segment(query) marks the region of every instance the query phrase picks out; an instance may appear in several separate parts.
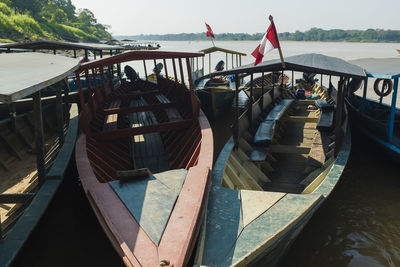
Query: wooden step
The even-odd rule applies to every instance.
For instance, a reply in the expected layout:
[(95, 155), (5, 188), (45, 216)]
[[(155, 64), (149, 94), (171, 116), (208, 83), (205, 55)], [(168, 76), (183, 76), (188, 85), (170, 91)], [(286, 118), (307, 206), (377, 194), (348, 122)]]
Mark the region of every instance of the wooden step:
[(281, 192), (298, 194), (302, 192), (304, 190), (305, 186), (301, 184), (290, 183), (276, 182), (268, 182), (270, 183), (266, 183), (262, 186), (265, 191)]

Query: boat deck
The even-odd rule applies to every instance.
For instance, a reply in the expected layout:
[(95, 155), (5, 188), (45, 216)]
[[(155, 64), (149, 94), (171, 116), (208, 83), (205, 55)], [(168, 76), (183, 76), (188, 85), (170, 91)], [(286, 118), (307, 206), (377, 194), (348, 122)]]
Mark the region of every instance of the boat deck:
[[(298, 105), (294, 104), (287, 119), (285, 119), (281, 126), (280, 137), (275, 141), (276, 143), (272, 150), (272, 156), (274, 160), (271, 164), (273, 171), (268, 173), (268, 176), (272, 181), (263, 185), (264, 190), (271, 191), (285, 191), (293, 193), (301, 193), (305, 187), (301, 182), (306, 178), (309, 173), (309, 157), (315, 141), (317, 138), (321, 142), (319, 146), (314, 146), (313, 153), (318, 154), (319, 160), (324, 160), (327, 149), (330, 142), (328, 136), (322, 133), (317, 130), (317, 120), (319, 117), (319, 110), (312, 106), (311, 108), (306, 105)], [(292, 122), (291, 118), (297, 118)], [(315, 119), (315, 121), (310, 120)]]
[[(168, 156), (165, 150), (162, 138), (161, 133), (157, 132), (155, 133), (151, 133), (133, 136), (132, 141), (132, 146), (131, 151), (133, 151), (134, 164), (136, 168), (148, 168), (153, 173), (163, 172), (169, 169)], [(132, 127), (136, 127), (154, 125), (158, 123), (156, 115), (151, 111), (138, 112), (128, 115)], [(144, 98), (131, 100), (131, 106), (143, 106), (148, 105)]]

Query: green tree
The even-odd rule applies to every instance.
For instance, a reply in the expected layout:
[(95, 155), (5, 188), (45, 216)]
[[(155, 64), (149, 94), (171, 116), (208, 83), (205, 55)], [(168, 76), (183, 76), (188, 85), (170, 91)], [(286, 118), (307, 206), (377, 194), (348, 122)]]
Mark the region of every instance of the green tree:
[(67, 20), (67, 14), (61, 9), (57, 6), (57, 4), (52, 1), (48, 1), (46, 5), (44, 5), (39, 14), (41, 18), (45, 19), (47, 22), (52, 23), (57, 23), (62, 24), (66, 22)]
[(12, 7), (22, 13), (28, 11), (32, 16), (36, 17), (40, 11), (42, 6), (42, 1), (40, 0), (12, 0), (11, 8)]

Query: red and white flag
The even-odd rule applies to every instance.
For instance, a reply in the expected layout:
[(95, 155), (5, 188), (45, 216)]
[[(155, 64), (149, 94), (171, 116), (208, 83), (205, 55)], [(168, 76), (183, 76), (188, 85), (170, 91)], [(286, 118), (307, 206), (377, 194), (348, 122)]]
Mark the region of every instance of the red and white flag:
[(253, 52), (252, 54), (256, 59), (254, 65), (255, 66), (261, 62), (264, 55), (275, 48), (280, 48), (280, 46), (276, 29), (273, 21), (271, 21), (271, 23), (266, 33), (260, 43), (257, 47)]
[(207, 30), (206, 36), (209, 37), (215, 38), (215, 37), (211, 28), (207, 23), (205, 23)]

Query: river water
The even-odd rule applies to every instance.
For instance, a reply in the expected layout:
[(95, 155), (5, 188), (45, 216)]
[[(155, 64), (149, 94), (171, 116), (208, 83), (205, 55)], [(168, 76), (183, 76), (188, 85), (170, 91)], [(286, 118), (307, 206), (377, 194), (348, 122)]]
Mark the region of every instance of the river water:
[[(400, 169), (399, 165), (382, 155), (378, 149), (358, 136), (353, 136), (352, 152), (342, 177), (334, 191), (313, 217), (301, 233), (282, 262), (281, 266), (400, 266)], [(17, 259), (13, 266), (123, 266), (122, 262), (112, 247), (97, 221), (83, 192), (72, 160), (65, 180), (39, 225), (35, 230)], [(284, 57), (304, 53), (320, 53), (349, 60), (367, 57), (385, 58), (398, 56), (396, 48), (400, 48), (400, 44), (364, 43), (349, 43), (339, 42), (331, 43), (309, 42), (281, 42)], [(215, 140), (215, 157), (230, 135), (230, 125), (232, 116), (229, 112), (224, 118), (211, 122)], [(200, 41), (198, 42), (160, 42), (163, 51), (197, 51), (211, 46), (211, 42)], [(216, 43), (217, 46), (250, 54), (259, 43), (255, 41), (225, 41)], [(242, 57), (242, 64), (251, 64), (253, 60), (252, 56)], [(277, 50), (266, 55), (267, 59), (279, 58)], [(219, 59), (225, 60), (225, 54), (220, 54), (213, 62), (213, 67)], [(208, 66), (207, 58), (204, 66)]]

